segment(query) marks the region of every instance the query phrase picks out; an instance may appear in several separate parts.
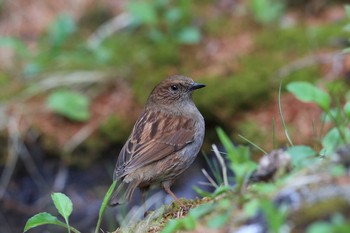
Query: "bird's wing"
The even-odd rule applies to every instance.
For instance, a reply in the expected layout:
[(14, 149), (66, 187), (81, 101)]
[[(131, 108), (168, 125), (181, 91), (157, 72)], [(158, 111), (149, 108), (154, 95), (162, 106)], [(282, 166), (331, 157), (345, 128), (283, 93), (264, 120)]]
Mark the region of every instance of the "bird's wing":
[(152, 111), (145, 111), (136, 123), (132, 132), (132, 133), (122, 149), (119, 155), (115, 172), (115, 176), (118, 178), (122, 177), (139, 168), (145, 166), (161, 159), (183, 148), (188, 144), (192, 143), (194, 139), (195, 129), (195, 123), (193, 119), (180, 115), (176, 116), (170, 115), (160, 111), (156, 112)]

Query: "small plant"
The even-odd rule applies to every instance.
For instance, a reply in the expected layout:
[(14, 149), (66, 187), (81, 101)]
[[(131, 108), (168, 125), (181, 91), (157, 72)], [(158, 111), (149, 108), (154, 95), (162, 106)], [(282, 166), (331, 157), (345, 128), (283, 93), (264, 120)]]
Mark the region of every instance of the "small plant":
[(161, 0), (155, 1), (140, 0), (127, 3), (127, 10), (132, 16), (135, 26), (142, 26), (148, 29), (148, 37), (153, 41), (159, 43), (165, 42), (169, 43), (173, 42), (181, 44), (195, 44), (199, 42), (201, 38), (199, 27), (193, 24), (193, 13), (191, 10), (191, 1), (183, 0), (175, 2), (178, 4), (173, 4), (168, 0)]
[(262, 24), (267, 24), (275, 21), (279, 19), (283, 14), (286, 6), (284, 1), (268, 0), (250, 0), (250, 7), (254, 17), (256, 21)]
[(287, 90), (292, 93), (300, 100), (304, 102), (308, 102), (313, 103), (317, 105), (324, 111), (323, 121), (333, 122), (333, 126), (323, 138), (321, 142), (323, 150), (321, 151), (321, 155), (329, 154), (333, 152), (342, 145), (348, 144), (350, 141), (350, 132), (347, 126), (348, 126), (350, 119), (350, 99), (342, 106), (337, 106), (333, 109), (331, 105), (332, 101), (328, 93), (307, 82), (292, 82), (287, 85)]
[[(77, 233), (81, 233), (76, 229), (69, 225), (69, 217), (73, 210), (73, 205), (71, 200), (65, 194), (61, 193), (53, 193), (51, 196), (55, 206), (61, 216), (64, 218), (65, 222), (63, 222), (56, 217), (46, 212), (42, 212), (35, 215), (28, 220), (24, 228), (24, 233), (31, 229), (39, 226), (48, 224), (60, 226), (66, 228), (68, 233), (72, 232)], [(108, 190), (104, 198), (99, 212), (99, 216), (96, 228), (94, 233), (99, 233), (102, 217), (107, 205), (110, 198), (116, 185), (116, 181), (114, 181)]]

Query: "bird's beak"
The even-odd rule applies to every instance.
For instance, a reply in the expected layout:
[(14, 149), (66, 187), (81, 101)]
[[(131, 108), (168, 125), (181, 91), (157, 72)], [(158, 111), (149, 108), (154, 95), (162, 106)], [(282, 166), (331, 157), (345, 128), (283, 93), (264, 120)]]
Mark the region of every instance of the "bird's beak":
[(190, 88), (191, 91), (205, 87), (207, 85), (196, 83), (194, 82)]

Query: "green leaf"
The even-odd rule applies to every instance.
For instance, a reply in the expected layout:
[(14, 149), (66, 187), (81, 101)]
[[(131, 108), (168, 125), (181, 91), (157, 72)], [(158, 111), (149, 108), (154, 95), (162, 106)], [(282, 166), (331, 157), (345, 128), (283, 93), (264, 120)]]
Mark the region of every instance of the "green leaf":
[(196, 219), (191, 216), (192, 215), (190, 215), (180, 220), (181, 222), (182, 227), (186, 230), (194, 230), (196, 227)]
[(100, 231), (100, 227), (103, 215), (108, 204), (108, 202), (110, 198), (112, 195), (117, 183), (116, 179), (111, 185), (108, 190), (104, 198), (99, 211), (99, 216), (97, 224), (95, 229), (95, 233), (99, 233)]
[(348, 5), (345, 5), (345, 11), (348, 18), (350, 18), (350, 5), (346, 4)]
[(220, 141), (223, 145), (227, 153), (227, 156), (230, 161), (232, 164), (243, 163), (250, 160), (250, 152), (249, 148), (245, 146), (241, 146), (235, 147), (230, 139), (221, 128), (217, 128), (217, 133), (219, 137)]
[(177, 8), (173, 8), (169, 9), (166, 13), (165, 11), (165, 18), (168, 23), (174, 23), (178, 22), (181, 18), (183, 14), (181, 10)]
[(179, 221), (180, 219), (171, 220), (173, 219), (169, 220), (168, 222), (161, 232), (162, 233), (171, 233), (175, 232), (175, 231), (180, 229), (181, 225), (181, 221)]
[(277, 184), (269, 183), (257, 183), (251, 186), (252, 190), (253, 190), (263, 195), (268, 195), (272, 193), (276, 192), (277, 188), (279, 188), (275, 185)]
[(157, 21), (157, 15), (155, 7), (150, 3), (137, 1), (131, 2), (132, 1), (128, 2), (126, 7), (130, 14), (133, 16), (136, 23), (141, 24), (147, 24), (151, 25), (156, 23)]
[(275, 21), (282, 16), (283, 13), (285, 8), (283, 2), (274, 1), (270, 0), (251, 0), (250, 3), (250, 7), (254, 17), (257, 21), (264, 24), (269, 23)]
[(184, 28), (179, 32), (178, 36), (178, 40), (180, 43), (187, 44), (195, 44), (199, 43), (201, 39), (201, 35), (199, 29), (195, 27), (191, 26), (193, 27), (188, 27)]
[(25, 232), (32, 228), (43, 225), (48, 224), (58, 225), (59, 226), (66, 227), (66, 224), (57, 219), (58, 218), (46, 212), (42, 212), (35, 215), (28, 220), (24, 228), (24, 232)]
[(329, 172), (329, 175), (330, 173), (332, 177), (341, 177), (345, 175), (346, 175), (347, 171), (347, 169), (341, 164), (336, 164), (332, 165), (332, 166), (328, 168)]
[(350, 119), (350, 102), (347, 102), (344, 106), (344, 111), (347, 117)]
[[(255, 199), (250, 200), (249, 202), (245, 203), (243, 208), (245, 215), (249, 218), (255, 216), (257, 212), (259, 209), (259, 200)], [(271, 193), (270, 191), (269, 193)]]
[(330, 108), (330, 103), (331, 101), (329, 95), (320, 89), (309, 83), (300, 81), (301, 82), (295, 82), (289, 83), (286, 87), (288, 91), (292, 93), (300, 100), (304, 102), (310, 102), (315, 103), (320, 106), (323, 110), (328, 111)]
[(267, 222), (269, 228), (269, 232), (280, 232), (281, 228), (286, 222), (286, 215), (287, 215), (285, 211), (282, 211), (282, 208), (277, 207), (272, 201), (268, 200), (262, 200), (260, 204), (262, 211), (265, 214)]
[(65, 194), (61, 193), (53, 193), (51, 196), (52, 199), (56, 208), (61, 215), (65, 220), (68, 226), (68, 219), (72, 212), (73, 208), (72, 202), (71, 201)]
[(86, 96), (74, 91), (66, 90), (57, 90), (50, 94), (47, 100), (47, 106), (54, 112), (59, 114), (72, 120), (79, 121), (87, 121), (90, 116), (89, 109), (89, 104), (90, 104), (89, 100)]
[(332, 232), (333, 228), (332, 224), (330, 223), (319, 221), (320, 222), (315, 222), (313, 223), (307, 228), (306, 232), (309, 233), (327, 233)]
[(297, 145), (299, 146), (293, 146), (288, 148), (288, 152), (291, 156), (293, 166), (296, 167), (302, 167), (308, 164), (309, 164), (310, 159), (311, 157), (314, 158), (317, 154), (318, 153), (311, 148), (312, 147), (301, 145)]
[(29, 54), (27, 47), (22, 41), (16, 38), (12, 37), (0, 37), (0, 47), (8, 47), (12, 49), (18, 54), (23, 57), (27, 57)]
[(341, 139), (339, 132), (337, 128), (332, 128), (326, 135), (323, 139), (322, 141), (322, 145), (325, 150), (326, 150), (326, 154), (328, 154), (332, 152), (341, 145), (342, 140)]
[(195, 219), (197, 219), (201, 217), (206, 214), (207, 214), (213, 210), (215, 206), (214, 205), (213, 203), (207, 203), (202, 205), (201, 205), (192, 209), (189, 211), (189, 215), (193, 217)]
[(193, 188), (196, 193), (203, 197), (210, 197), (212, 193), (211, 192), (207, 192), (200, 188), (196, 186), (193, 187)]
[(320, 119), (322, 119), (326, 122), (333, 122), (339, 119), (340, 119), (341, 115), (340, 109), (338, 108), (333, 108), (335, 109), (331, 109), (327, 112), (322, 114), (322, 118)]
[(49, 41), (50, 39), (51, 44), (55, 46), (59, 46), (63, 44), (68, 38), (71, 35), (76, 31), (76, 25), (74, 19), (71, 15), (67, 14), (63, 14), (59, 15), (55, 22), (51, 25), (48, 31)]
[(218, 229), (224, 226), (225, 224), (229, 219), (230, 215), (228, 213), (224, 213), (224, 214), (217, 215), (212, 218), (208, 221), (207, 226), (210, 228)]
[(219, 196), (219, 195), (228, 191), (232, 188), (231, 187), (222, 185), (221, 185), (217, 188), (216, 188), (214, 192), (209, 195), (214, 198), (215, 197)]

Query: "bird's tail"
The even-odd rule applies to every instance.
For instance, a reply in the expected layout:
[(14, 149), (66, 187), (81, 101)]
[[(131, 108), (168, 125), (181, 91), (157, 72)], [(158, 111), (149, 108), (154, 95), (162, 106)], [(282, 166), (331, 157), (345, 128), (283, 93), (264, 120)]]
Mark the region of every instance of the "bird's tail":
[(139, 183), (134, 181), (127, 183), (123, 181), (122, 181), (118, 187), (114, 192), (112, 196), (109, 201), (109, 205), (112, 206), (114, 206), (127, 203), (130, 202), (132, 195)]

